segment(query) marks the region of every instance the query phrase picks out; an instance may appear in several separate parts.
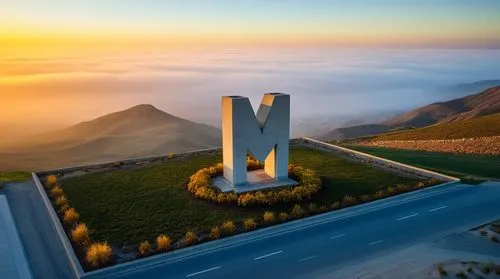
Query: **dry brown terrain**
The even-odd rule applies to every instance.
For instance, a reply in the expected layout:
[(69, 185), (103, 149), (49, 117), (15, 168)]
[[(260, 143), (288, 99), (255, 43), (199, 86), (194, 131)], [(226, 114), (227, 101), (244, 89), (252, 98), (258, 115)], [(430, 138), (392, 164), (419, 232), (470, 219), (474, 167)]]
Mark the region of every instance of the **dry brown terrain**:
[(491, 155), (500, 156), (500, 136), (496, 136), (494, 137), (471, 138), (461, 139), (433, 140), (416, 140), (404, 141), (400, 140), (386, 141), (376, 141), (360, 143), (361, 145), (382, 147), (391, 148), (413, 150), (437, 152), (446, 152), (470, 154)]

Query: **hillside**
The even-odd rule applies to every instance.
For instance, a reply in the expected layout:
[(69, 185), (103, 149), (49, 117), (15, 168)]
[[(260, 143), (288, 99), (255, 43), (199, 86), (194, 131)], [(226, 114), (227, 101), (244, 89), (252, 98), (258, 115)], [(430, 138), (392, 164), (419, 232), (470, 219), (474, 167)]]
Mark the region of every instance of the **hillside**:
[(370, 135), (375, 135), (387, 132), (392, 128), (388, 126), (380, 124), (369, 124), (365, 125), (362, 125), (340, 128), (333, 130), (321, 136), (320, 138), (328, 140), (335, 139), (344, 139), (362, 137)]
[(385, 141), (402, 140), (406, 141), (411, 140), (431, 140), (454, 139), (500, 136), (500, 113), (495, 113), (497, 114), (488, 115), (465, 120), (445, 123), (430, 126), (422, 128), (408, 130), (380, 135), (370, 138), (370, 141)]
[(419, 128), (441, 123), (451, 122), (470, 119), (475, 117), (492, 114), (500, 112), (500, 86), (496, 86), (485, 90), (479, 93), (445, 102), (434, 103), (411, 111), (378, 124), (356, 126), (338, 129), (329, 132), (318, 137), (324, 140), (331, 140), (346, 139), (366, 136), (375, 135), (387, 132), (391, 130), (399, 130), (403, 128)]
[(0, 169), (41, 169), (106, 160), (112, 160), (132, 157), (154, 155), (220, 146), (221, 142), (221, 134), (220, 130), (210, 126), (196, 123), (176, 117), (158, 109), (151, 105), (139, 105), (126, 110), (109, 114), (90, 121), (81, 123), (57, 132), (43, 134), (28, 142), (22, 142), (7, 148), (0, 149)]

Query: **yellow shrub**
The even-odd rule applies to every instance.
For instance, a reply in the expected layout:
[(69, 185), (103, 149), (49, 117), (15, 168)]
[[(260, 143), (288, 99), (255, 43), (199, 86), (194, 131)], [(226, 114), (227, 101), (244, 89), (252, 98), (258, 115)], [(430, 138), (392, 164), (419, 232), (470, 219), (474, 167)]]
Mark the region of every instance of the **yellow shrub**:
[(61, 188), (58, 186), (54, 186), (56, 187), (52, 188), (51, 193), (52, 197), (57, 198), (63, 196), (63, 192)]
[(70, 208), (64, 212), (63, 220), (66, 224), (71, 225), (77, 222), (79, 218), (79, 215), (74, 208)]
[(162, 234), (157, 237), (156, 242), (157, 250), (161, 251), (165, 251), (169, 249), (171, 245), (172, 241), (167, 235), (163, 234)]
[(357, 203), (357, 199), (355, 197), (347, 195), (348, 196), (344, 196), (344, 197), (341, 204), (343, 205), (341, 206), (348, 206), (353, 205)]
[(249, 219), (244, 220), (243, 225), (246, 231), (254, 230), (255, 229), (257, 225), (254, 219), (249, 218)]
[(53, 188), (52, 187), (56, 186), (58, 179), (57, 181), (57, 176), (53, 175), (49, 175), (47, 178), (46, 182), (46, 186), (49, 188)]
[(223, 233), (229, 235), (227, 234), (232, 234), (236, 231), (236, 227), (235, 224), (231, 221), (227, 221), (222, 224), (222, 229)]
[(332, 209), (336, 209), (340, 208), (340, 203), (339, 202), (336, 202), (332, 203), (331, 207)]
[(296, 218), (302, 217), (304, 215), (304, 211), (302, 207), (300, 205), (296, 204), (297, 205), (294, 205), (291, 211), (291, 215)]
[(87, 249), (86, 258), (87, 262), (93, 266), (97, 268), (107, 264), (111, 256), (112, 250), (111, 248), (106, 242), (102, 243), (98, 242), (93, 244)]
[(89, 233), (87, 226), (85, 224), (81, 223), (82, 224), (78, 224), (71, 232), (71, 235), (74, 242), (80, 245), (84, 245), (83, 246), (88, 244), (90, 240)]
[(66, 197), (65, 196), (61, 196), (56, 199), (56, 205), (59, 207), (63, 207), (68, 205), (68, 202)]
[(308, 208), (311, 213), (314, 213), (318, 211), (318, 206), (314, 203), (310, 203), (309, 206), (309, 208)]
[(196, 233), (189, 231), (191, 232), (187, 232), (184, 238), (184, 243), (189, 246), (190, 245), (196, 244), (198, 241), (198, 235), (197, 237)]
[(66, 205), (61, 206), (58, 211), (59, 213), (64, 214), (64, 212), (68, 210), (70, 208), (68, 204), (64, 204)]
[(146, 240), (147, 241), (143, 241), (139, 246), (139, 253), (141, 256), (145, 256), (149, 255), (152, 251), (152, 245)]
[(281, 212), (279, 215), (279, 219), (283, 222), (287, 220), (288, 220), (289, 216), (288, 217), (288, 213), (284, 212)]
[(213, 227), (211, 230), (210, 234), (209, 235), (210, 239), (216, 240), (214, 239), (219, 239), (221, 235), (221, 229), (218, 227)]
[(276, 217), (274, 213), (275, 212), (267, 211), (266, 211), (263, 216), (263, 219), (266, 224), (270, 224), (275, 222), (276, 221)]
[[(268, 191), (242, 194), (238, 196), (234, 193), (220, 193), (220, 191), (211, 185), (211, 179), (216, 176), (222, 175), (223, 169), (223, 165), (220, 163), (214, 166), (201, 169), (190, 177), (187, 187), (188, 191), (196, 197), (205, 200), (221, 203), (236, 203), (241, 206), (248, 206), (262, 204), (270, 205), (280, 202), (284, 203), (309, 199), (321, 189), (321, 180), (316, 172), (306, 168), (289, 165), (289, 175), (299, 181), (299, 185), (293, 187), (293, 189), (285, 188)], [(248, 158), (247, 163), (248, 169), (258, 169), (264, 166), (254, 159)]]

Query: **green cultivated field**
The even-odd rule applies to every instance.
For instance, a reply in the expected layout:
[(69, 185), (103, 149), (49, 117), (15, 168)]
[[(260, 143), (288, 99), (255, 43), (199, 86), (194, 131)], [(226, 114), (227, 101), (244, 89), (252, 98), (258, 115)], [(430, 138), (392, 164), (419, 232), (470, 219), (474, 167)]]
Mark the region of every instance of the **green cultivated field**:
[(30, 173), (22, 172), (0, 172), (0, 182), (22, 182), (30, 179), (31, 178), (31, 174)]
[[(80, 177), (69, 178), (61, 181), (62, 187), (71, 204), (81, 215), (81, 220), (88, 225), (94, 240), (106, 240), (112, 245), (135, 245), (144, 240), (154, 241), (155, 237), (162, 233), (166, 233), (175, 239), (179, 239), (189, 230), (206, 231), (226, 220), (239, 221), (249, 217), (261, 220), (264, 210), (289, 211), (293, 204), (265, 207), (243, 208), (231, 205), (221, 205), (195, 199), (184, 189), (189, 177), (199, 169), (221, 161), (221, 157), (216, 155), (206, 155), (184, 160), (174, 160), (163, 165), (138, 168), (134, 170), (123, 170), (90, 174)], [(370, 194), (396, 184), (413, 183), (418, 181), (382, 171), (366, 165), (350, 161), (319, 151), (302, 147), (293, 147), (291, 151), (291, 163), (316, 170), (321, 176), (324, 188), (311, 200), (318, 205), (329, 205), (347, 195)]]
[(373, 147), (350, 145), (344, 145), (349, 148), (377, 156), (400, 162), (424, 168), (443, 172), (460, 177), (469, 175), (488, 178), (500, 178), (500, 156), (483, 156), (445, 153), (417, 151), (393, 149), (377, 147)]

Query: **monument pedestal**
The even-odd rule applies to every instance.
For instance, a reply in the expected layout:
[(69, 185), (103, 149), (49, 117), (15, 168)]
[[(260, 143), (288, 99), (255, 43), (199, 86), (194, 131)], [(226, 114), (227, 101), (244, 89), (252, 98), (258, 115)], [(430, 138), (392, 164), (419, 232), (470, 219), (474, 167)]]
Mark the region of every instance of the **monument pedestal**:
[(294, 180), (289, 178), (279, 179), (275, 179), (267, 174), (264, 170), (255, 170), (247, 173), (247, 183), (240, 185), (234, 185), (226, 180), (223, 176), (216, 177), (212, 179), (212, 185), (218, 188), (221, 192), (225, 193), (233, 191), (238, 194), (248, 192), (252, 192), (262, 190), (266, 190), (279, 187), (291, 187), (299, 184)]

